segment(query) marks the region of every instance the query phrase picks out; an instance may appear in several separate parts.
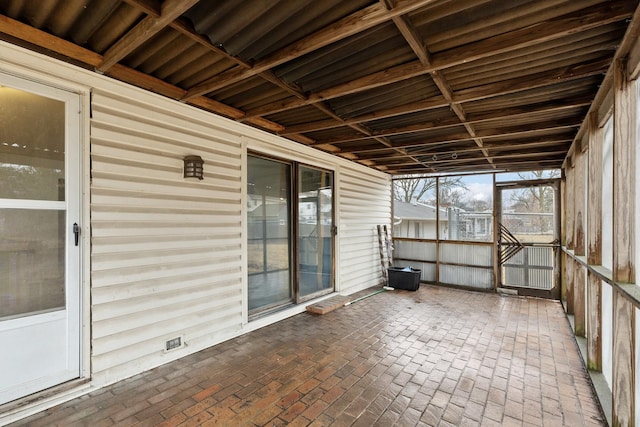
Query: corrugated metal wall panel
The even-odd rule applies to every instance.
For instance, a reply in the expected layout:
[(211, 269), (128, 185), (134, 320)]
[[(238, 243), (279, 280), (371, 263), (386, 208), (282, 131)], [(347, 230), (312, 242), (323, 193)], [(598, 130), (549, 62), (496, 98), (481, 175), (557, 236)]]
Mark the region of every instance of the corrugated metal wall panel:
[[(92, 244), (92, 375), (117, 378), (137, 370), (135, 360), (146, 366), (157, 364), (162, 357), (166, 340), (179, 336), (191, 346), (192, 340), (225, 332), (229, 336), (242, 327), (242, 234), (241, 141), (239, 136), (170, 110), (115, 94), (96, 90), (92, 99), (91, 144), (92, 173), (91, 192)], [(195, 182), (182, 179), (182, 158), (188, 154), (198, 154), (205, 160), (205, 181)]]
[(458, 285), (481, 289), (493, 289), (493, 271), (490, 269), (473, 267), (469, 267), (445, 265), (440, 265), (440, 282), (452, 285)]
[(391, 181), (389, 177), (373, 173), (361, 168), (345, 165), (340, 170), (338, 185), (339, 201), (337, 208), (337, 213), (339, 217), (340, 258), (339, 263), (340, 291), (348, 293), (373, 286), (382, 285), (383, 280), (377, 233), (377, 224), (385, 224), (390, 228), (391, 210)]
[(553, 279), (554, 251), (553, 247), (545, 246), (538, 247), (530, 246), (525, 246), (521, 251), (517, 253), (505, 263), (503, 267), (504, 275), (504, 283), (510, 286), (525, 287), (535, 289), (549, 290), (553, 288)]
[(492, 244), (484, 245), (457, 243), (447, 243), (441, 241), (440, 250), (440, 261), (443, 262), (463, 264), (467, 265), (493, 267), (493, 247)]
[(434, 242), (411, 241), (403, 240), (394, 240), (394, 258), (399, 259), (414, 260), (429, 261), (436, 262), (436, 243)]

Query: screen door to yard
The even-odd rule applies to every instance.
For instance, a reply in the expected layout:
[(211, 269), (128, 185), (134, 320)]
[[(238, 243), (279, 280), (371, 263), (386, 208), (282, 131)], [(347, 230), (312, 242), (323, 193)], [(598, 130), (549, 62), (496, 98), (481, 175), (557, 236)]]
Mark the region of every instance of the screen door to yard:
[(559, 242), (559, 180), (541, 180), (537, 181), (504, 182), (497, 184), (496, 197), (499, 215), (498, 222), (498, 237), (499, 283), (501, 287), (517, 289), (519, 294), (555, 297), (559, 296), (557, 278)]

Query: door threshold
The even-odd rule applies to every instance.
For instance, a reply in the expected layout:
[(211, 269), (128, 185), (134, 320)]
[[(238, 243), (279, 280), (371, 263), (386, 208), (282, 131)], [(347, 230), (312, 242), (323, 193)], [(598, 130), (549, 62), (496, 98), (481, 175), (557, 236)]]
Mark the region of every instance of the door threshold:
[(81, 378), (68, 381), (63, 383), (12, 401), (0, 405), (0, 413), (6, 414), (20, 410), (28, 406), (34, 405), (57, 396), (91, 382), (89, 378)]

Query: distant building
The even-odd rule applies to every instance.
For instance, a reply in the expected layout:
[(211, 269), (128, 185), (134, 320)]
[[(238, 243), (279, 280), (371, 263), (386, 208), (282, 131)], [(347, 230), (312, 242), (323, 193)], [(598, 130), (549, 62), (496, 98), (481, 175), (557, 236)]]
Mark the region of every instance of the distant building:
[(449, 227), (446, 236), (441, 235), (443, 239), (455, 240), (492, 241), (493, 214), (492, 211), (466, 211), (460, 208), (446, 208), (446, 213), (448, 220)]
[[(435, 207), (417, 202), (410, 202), (394, 201), (393, 210), (394, 223), (393, 227), (394, 237), (422, 238), (427, 239), (436, 239), (437, 216)], [(440, 238), (446, 238), (448, 220), (446, 210), (440, 209)]]

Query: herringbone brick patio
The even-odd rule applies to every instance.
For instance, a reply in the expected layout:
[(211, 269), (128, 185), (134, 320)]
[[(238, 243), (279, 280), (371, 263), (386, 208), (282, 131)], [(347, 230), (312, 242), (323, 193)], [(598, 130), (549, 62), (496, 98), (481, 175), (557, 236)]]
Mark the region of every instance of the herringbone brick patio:
[(600, 426), (604, 423), (569, 324), (559, 303), (549, 300), (509, 297), (423, 285), (417, 292), (393, 291), (378, 294), (322, 316), (304, 313), (136, 376), (28, 418), (14, 425), (45, 426), (257, 426), (506, 426)]

